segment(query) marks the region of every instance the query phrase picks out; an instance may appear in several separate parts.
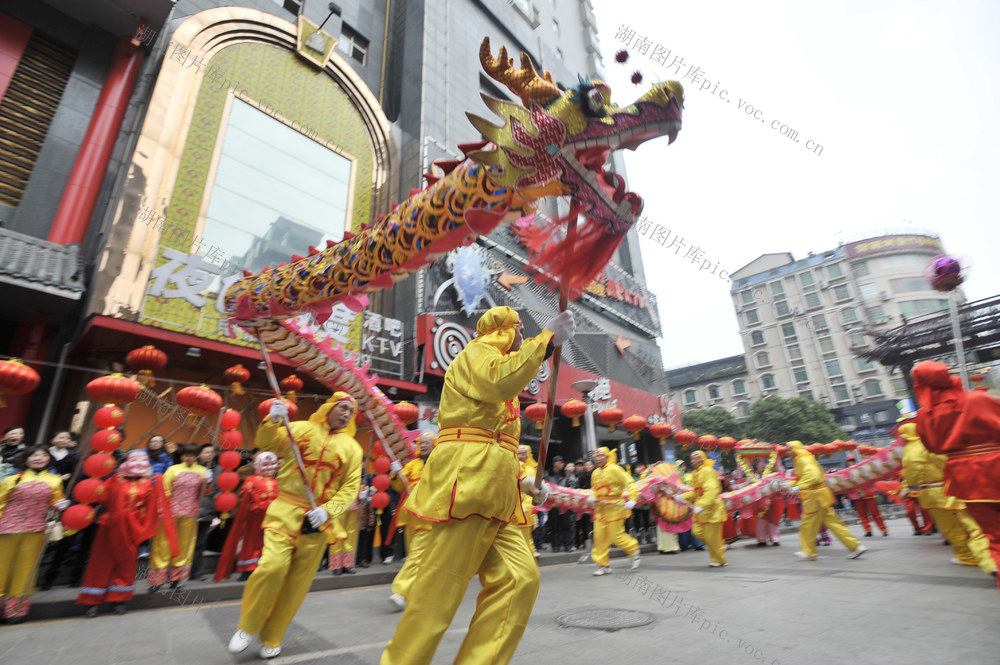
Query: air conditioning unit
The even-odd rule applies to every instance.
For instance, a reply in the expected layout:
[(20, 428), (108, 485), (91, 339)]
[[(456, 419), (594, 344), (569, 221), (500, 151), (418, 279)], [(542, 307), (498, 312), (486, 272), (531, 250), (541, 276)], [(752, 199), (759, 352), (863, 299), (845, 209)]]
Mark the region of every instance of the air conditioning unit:
[(890, 292), (888, 291), (882, 291), (880, 295), (882, 301), (890, 301), (892, 297)]
[(793, 311), (794, 315), (798, 316), (802, 315), (804, 310), (803, 310), (802, 306), (798, 305), (793, 308)]
[(824, 290), (829, 288), (830, 284), (828, 280), (821, 280), (819, 283), (820, 288)]

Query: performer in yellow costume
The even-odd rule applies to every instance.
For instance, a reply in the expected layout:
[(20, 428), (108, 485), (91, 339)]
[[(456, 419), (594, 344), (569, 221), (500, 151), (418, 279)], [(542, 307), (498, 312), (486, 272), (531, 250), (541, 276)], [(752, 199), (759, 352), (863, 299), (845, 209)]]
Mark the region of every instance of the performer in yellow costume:
[[(482, 587), (475, 613), (455, 661), (464, 665), (505, 665), (512, 658), (531, 613), (539, 586), (539, 570), (518, 526), (527, 522), (520, 505), (518, 449), (521, 416), (517, 396), (528, 385), (549, 353), (576, 333), (571, 312), (564, 312), (550, 320), (538, 336), (524, 340), (520, 316), (507, 306), (489, 309), (477, 323), (477, 336), (458, 355), (446, 371), (440, 404), (438, 446), (426, 463), (420, 482), (403, 509), (423, 520), (434, 522), (421, 555), (420, 571), (411, 588), (405, 611), (380, 660), (381, 665), (427, 665), (461, 602), (471, 577), (478, 572)], [(534, 497), (540, 503), (546, 499), (544, 489)]]
[[(273, 403), (269, 416), (257, 429), (256, 444), (260, 449), (274, 452), (284, 459), (278, 474), (278, 496), (269, 507), (263, 521), (264, 545), (259, 564), (245, 587), (239, 625), (228, 646), (230, 653), (241, 653), (259, 634), (261, 658), (273, 658), (280, 654), (283, 636), (310, 588), (327, 544), (346, 537), (330, 518), (341, 514), (354, 500), (360, 489), (362, 449), (354, 438), (356, 402), (348, 393), (338, 391), (307, 420), (291, 423), (294, 442), (290, 442), (282, 422), (287, 416), (287, 405), (278, 399)], [(306, 490), (291, 449), (292, 443), (300, 450), (308, 483), (317, 505), (310, 511)]]
[(923, 444), (917, 432), (916, 421), (907, 421), (899, 426), (899, 435), (906, 441), (903, 454), (903, 470), (905, 484), (923, 508), (929, 510), (942, 535), (951, 546), (955, 555), (952, 561), (957, 564), (979, 566), (986, 574), (991, 574), (997, 569), (989, 550), (989, 542), (978, 525), (965, 508), (964, 502), (945, 493), (942, 486), (947, 456), (930, 453)]
[(714, 468), (715, 461), (708, 459), (704, 452), (697, 450), (690, 455), (692, 470), (686, 477), (686, 481), (694, 489), (682, 495), (682, 499), (692, 505), (693, 535), (708, 547), (710, 556), (709, 567), (719, 567), (726, 566), (728, 562), (725, 556), (726, 547), (723, 542), (722, 530), (727, 514), (724, 503), (720, 496), (722, 488), (718, 474)]
[(814, 560), (818, 558), (816, 547), (816, 537), (821, 525), (825, 525), (850, 551), (846, 558), (856, 558), (868, 550), (850, 532), (836, 514), (832, 507), (835, 502), (834, 495), (827, 485), (822, 467), (800, 441), (791, 441), (788, 445), (793, 451), (795, 480), (790, 485), (790, 493), (799, 495), (802, 515), (799, 533), (800, 537), (801, 551), (795, 552), (795, 556), (803, 559)]
[[(595, 467), (591, 479), (593, 494), (587, 501), (594, 506), (592, 558), (599, 568), (593, 572), (594, 577), (610, 574), (609, 557), (611, 544), (625, 551), (631, 558), (631, 569), (638, 568), (640, 562), (638, 541), (626, 533), (624, 522), (630, 515), (638, 496), (638, 492), (632, 477), (616, 463), (616, 453), (605, 446), (594, 451), (593, 456)], [(627, 491), (629, 499), (623, 502), (623, 496)]]
[(406, 560), (402, 568), (392, 582), (392, 593), (388, 601), (399, 611), (403, 610), (411, 587), (419, 572), (419, 564), (424, 548), (427, 535), (433, 523), (417, 519), (403, 509), (409, 495), (404, 493), (406, 488), (398, 477), (399, 472), (406, 478), (410, 493), (414, 490), (421, 478), (426, 461), (436, 445), (436, 436), (431, 432), (422, 432), (417, 442), (419, 456), (400, 468), (398, 462), (392, 462), (391, 470), (397, 472), (397, 477), (393, 479), (393, 486), (402, 496), (396, 515), (396, 527), (405, 527)]
[[(533, 511), (534, 498), (532, 493), (521, 490), (521, 506), (528, 521), (519, 527), (533, 555), (537, 559), (539, 555), (535, 547), (533, 532), (536, 522), (536, 517)], [(528, 483), (533, 484), (537, 470), (537, 463), (533, 458), (530, 447), (526, 445), (520, 445), (518, 449), (519, 473), (519, 479), (522, 484)]]
[(173, 555), (171, 541), (162, 523), (151, 545), (151, 557), (147, 577), (150, 592), (156, 592), (161, 586), (169, 581), (171, 588), (177, 589), (190, 578), (191, 567), (197, 536), (197, 519), (201, 502), (207, 483), (207, 468), (197, 463), (198, 445), (188, 443), (179, 447), (180, 464), (169, 466), (162, 478), (162, 485), (170, 504), (170, 513), (173, 517), (176, 534), (177, 554)]

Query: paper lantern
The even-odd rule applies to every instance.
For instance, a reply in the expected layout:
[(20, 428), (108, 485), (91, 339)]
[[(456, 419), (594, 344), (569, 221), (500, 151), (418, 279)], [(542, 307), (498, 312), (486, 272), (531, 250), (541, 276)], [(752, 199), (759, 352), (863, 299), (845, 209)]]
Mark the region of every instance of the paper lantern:
[(526, 407), (524, 414), (526, 418), (535, 422), (536, 424), (536, 428), (540, 429), (545, 419), (547, 409), (547, 405), (544, 403), (536, 403)]
[(245, 391), (242, 386), (251, 376), (250, 372), (240, 364), (227, 368), (224, 372), (224, 380), (231, 384), (234, 395), (244, 395)]
[(238, 430), (232, 430), (221, 433), (220, 442), (223, 449), (229, 451), (234, 451), (242, 445), (243, 441), (243, 434)]
[(412, 424), (418, 421), (419, 417), (419, 409), (416, 405), (406, 401), (395, 404), (395, 412), (398, 418), (406, 425)]
[(688, 429), (683, 429), (674, 434), (674, 439), (683, 446), (687, 446), (694, 442), (697, 437), (696, 433)]
[(86, 459), (83, 466), (84, 472), (88, 477), (95, 478), (102, 478), (113, 472), (116, 466), (115, 460), (112, 455), (105, 453), (98, 453), (90, 456)]
[(560, 411), (563, 416), (566, 417), (572, 418), (572, 425), (576, 427), (580, 426), (580, 422), (579, 417), (585, 413), (587, 408), (586, 404), (582, 401), (577, 399), (573, 399), (568, 401), (561, 407)]
[(390, 468), (390, 462), (389, 458), (385, 456), (381, 456), (376, 458), (373, 463), (374, 470), (378, 473), (384, 474), (389, 472)]
[(836, 442), (825, 444), (823, 446), (823, 450), (826, 455), (833, 455), (837, 453), (841, 450), (841, 445)]
[(124, 419), (124, 411), (119, 407), (113, 404), (109, 404), (97, 410), (94, 415), (94, 421), (98, 428), (104, 429), (117, 427), (123, 423)]
[(190, 386), (177, 392), (176, 402), (195, 416), (204, 417), (217, 414), (222, 409), (223, 401), (220, 395), (206, 385)]
[(372, 445), (371, 452), (373, 457), (378, 457), (386, 455), (384, 448), (380, 442), (376, 442)]
[(74, 487), (72, 493), (74, 499), (80, 503), (85, 504), (97, 503), (104, 494), (106, 490), (104, 482), (96, 478), (86, 478), (78, 482)]
[(280, 384), (279, 384), (282, 390), (286, 391), (285, 398), (292, 402), (297, 402), (297, 392), (301, 392), (304, 386), (304, 382), (294, 374), (281, 380)]
[(649, 430), (650, 434), (659, 440), (660, 445), (665, 445), (665, 439), (672, 435), (672, 428), (668, 423), (658, 422), (650, 425)]
[(27, 394), (36, 389), (40, 381), (40, 377), (37, 372), (17, 359), (0, 361), (0, 408), (7, 406), (2, 395), (9, 394)]
[(388, 490), (391, 484), (391, 480), (389, 475), (385, 474), (377, 474), (374, 478), (372, 483), (375, 488), (380, 491), (384, 491)]
[(121, 434), (115, 429), (104, 429), (96, 432), (91, 438), (91, 447), (96, 451), (104, 453), (108, 453), (118, 448), (122, 441)]
[(220, 415), (220, 428), (223, 430), (232, 430), (238, 428), (241, 422), (241, 416), (238, 411), (231, 409), (227, 409)]
[[(259, 404), (257, 408), (257, 413), (261, 419), (268, 417), (270, 408), (274, 400), (273, 398), (264, 401)], [(298, 408), (296, 404), (286, 400), (282, 400), (288, 407), (289, 420), (296, 420), (298, 413)]]
[(847, 441), (844, 445), (844, 449), (849, 451), (850, 450), (855, 450), (859, 447), (856, 441)]
[(120, 406), (134, 401), (143, 389), (142, 385), (118, 373), (93, 380), (87, 384), (86, 390), (91, 400), (103, 403), (111, 403)]
[(815, 456), (817, 456), (825, 454), (824, 444), (818, 443), (814, 443), (806, 447), (806, 450)]
[(237, 495), (233, 492), (228, 491), (219, 494), (215, 499), (215, 509), (220, 513), (228, 513), (235, 509), (238, 501)]
[(239, 485), (239, 475), (234, 471), (225, 471), (217, 475), (215, 482), (218, 489), (226, 492), (234, 490)]
[(374, 509), (384, 509), (389, 505), (390, 499), (388, 493), (379, 490), (371, 499), (371, 504)]
[(239, 467), (242, 460), (242, 458), (239, 452), (232, 450), (226, 450), (219, 455), (218, 465), (225, 470), (232, 471)]
[(732, 450), (737, 447), (737, 442), (735, 438), (730, 436), (725, 436), (717, 439), (716, 444), (719, 449), (726, 450)]
[(942, 292), (948, 292), (952, 291), (962, 284), (964, 280), (960, 263), (956, 258), (946, 255), (938, 255), (933, 258), (927, 269), (927, 276), (933, 289)]
[(705, 435), (698, 437), (697, 442), (699, 447), (705, 449), (711, 449), (715, 448), (718, 444), (718, 439), (713, 435)]
[(60, 517), (65, 528), (79, 531), (87, 527), (93, 522), (95, 515), (94, 507), (84, 504), (77, 504), (71, 506), (64, 511)]
[(633, 440), (638, 441), (639, 439), (639, 433), (646, 429), (648, 424), (646, 418), (635, 414), (624, 420), (623, 425), (623, 429), (633, 434)]
[(598, 420), (609, 427), (609, 432), (613, 432), (615, 428), (615, 425), (621, 422), (623, 418), (623, 413), (621, 409), (615, 408), (607, 408), (598, 413)]
[(155, 386), (155, 381), (153, 377), (153, 371), (162, 369), (166, 364), (168, 359), (165, 353), (151, 345), (147, 345), (130, 351), (126, 356), (126, 362), (131, 369), (138, 371), (139, 375), (138, 380), (142, 385)]

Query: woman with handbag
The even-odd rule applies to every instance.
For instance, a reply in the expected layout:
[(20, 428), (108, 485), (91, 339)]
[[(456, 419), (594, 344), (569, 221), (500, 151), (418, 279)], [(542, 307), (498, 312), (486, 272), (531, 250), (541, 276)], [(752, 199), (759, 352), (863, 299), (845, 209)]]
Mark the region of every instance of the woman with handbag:
[(35, 584), (39, 559), (45, 545), (48, 509), (62, 510), (70, 505), (64, 496), (61, 477), (47, 471), (52, 458), (45, 446), (26, 448), (13, 465), (24, 470), (6, 478), (0, 484), (0, 597), (3, 618), (9, 623), (20, 623), (27, 617)]

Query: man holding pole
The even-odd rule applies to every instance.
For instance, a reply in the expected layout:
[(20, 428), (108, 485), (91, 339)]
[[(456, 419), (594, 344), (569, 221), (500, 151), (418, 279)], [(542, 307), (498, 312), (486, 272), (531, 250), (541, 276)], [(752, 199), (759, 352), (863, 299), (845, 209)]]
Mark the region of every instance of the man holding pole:
[(287, 405), (276, 398), (268, 416), (257, 430), (256, 443), (261, 450), (274, 452), (285, 459), (278, 473), (278, 496), (269, 507), (263, 520), (264, 544), (259, 564), (245, 587), (239, 625), (228, 646), (230, 653), (241, 653), (259, 636), (262, 658), (273, 658), (279, 655), (284, 634), (310, 588), (327, 545), (346, 537), (331, 518), (341, 513), (357, 496), (360, 486), (362, 449), (354, 438), (356, 402), (348, 393), (338, 391), (307, 420), (287, 424)]
[[(594, 577), (611, 574), (609, 557), (611, 545), (621, 548), (631, 559), (631, 569), (638, 568), (640, 561), (638, 541), (626, 533), (624, 524), (638, 498), (638, 491), (632, 478), (623, 468), (616, 463), (616, 453), (607, 447), (602, 447), (594, 450), (593, 457), (595, 467), (591, 479), (593, 494), (588, 499), (588, 503), (594, 507), (594, 518), (593, 547), (590, 555), (598, 567), (593, 573)], [(623, 498), (627, 492), (629, 499)]]
[[(462, 600), (471, 577), (478, 572), (483, 589), (478, 598), (476, 611), (455, 661), (464, 665), (502, 665), (510, 661), (526, 627), (539, 587), (539, 573), (532, 553), (518, 526), (526, 522), (520, 502), (518, 449), (521, 416), (517, 396), (538, 372), (539, 366), (556, 347), (573, 337), (576, 331), (572, 313), (566, 310), (550, 320), (538, 336), (525, 340), (520, 316), (509, 307), (493, 307), (477, 323), (477, 335), (453, 361), (447, 371), (440, 401), (438, 446), (427, 461), (420, 482), (403, 508), (417, 518), (433, 523), (421, 554), (420, 573), (413, 583), (404, 612), (381, 658), (381, 665), (428, 665)], [(536, 490), (532, 481), (522, 486), (539, 504), (545, 500), (545, 489)]]

